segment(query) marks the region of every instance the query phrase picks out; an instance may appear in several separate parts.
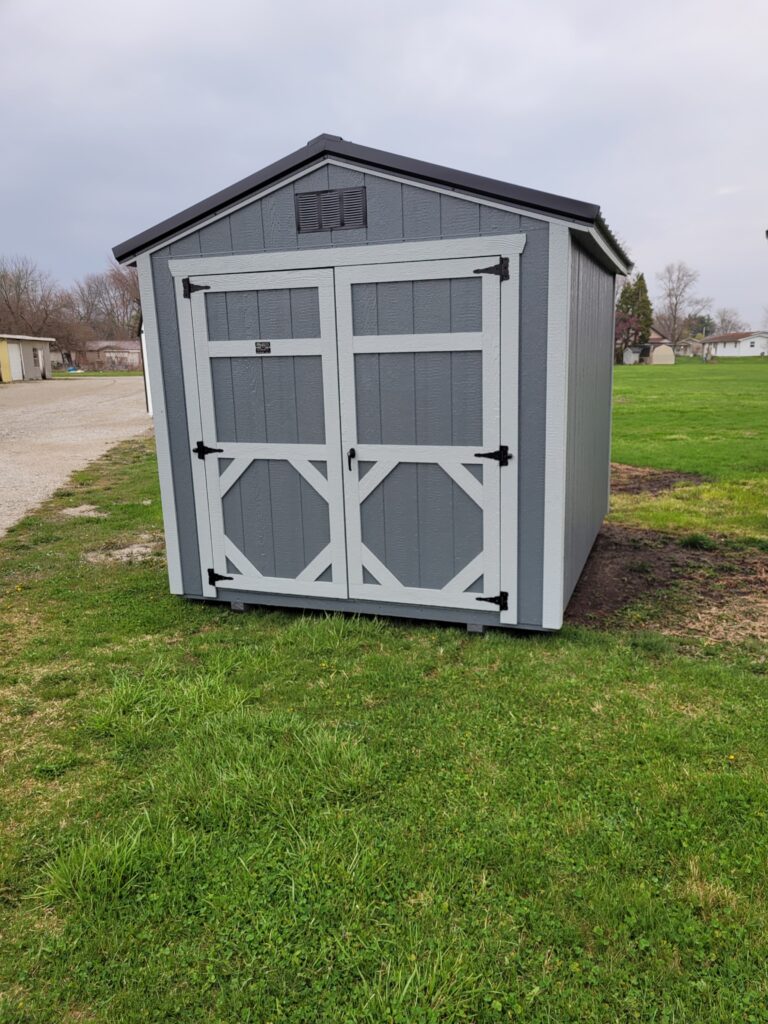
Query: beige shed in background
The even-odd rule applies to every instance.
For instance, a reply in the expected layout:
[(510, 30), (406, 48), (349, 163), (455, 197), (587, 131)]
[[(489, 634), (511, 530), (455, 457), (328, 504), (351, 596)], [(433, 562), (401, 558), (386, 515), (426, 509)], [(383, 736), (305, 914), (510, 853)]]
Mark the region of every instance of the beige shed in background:
[(650, 365), (673, 365), (675, 362), (675, 355), (671, 345), (662, 342), (656, 344), (652, 343), (644, 347), (641, 353), (640, 363)]

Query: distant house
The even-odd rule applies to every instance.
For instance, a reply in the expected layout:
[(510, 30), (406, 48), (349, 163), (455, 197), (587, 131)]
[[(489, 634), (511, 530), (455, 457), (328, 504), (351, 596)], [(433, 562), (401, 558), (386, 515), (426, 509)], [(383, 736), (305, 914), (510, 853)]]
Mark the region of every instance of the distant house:
[(690, 337), (683, 339), (674, 346), (674, 352), (676, 356), (701, 356), (703, 353), (704, 342), (697, 338)]
[(115, 370), (139, 370), (143, 368), (141, 341), (137, 338), (124, 340), (92, 340), (70, 343), (66, 350), (61, 353), (65, 364), (79, 369), (104, 371)]
[(51, 366), (50, 343), (55, 343), (55, 339), (5, 334), (0, 334), (0, 380), (4, 383), (21, 381), (50, 379), (52, 375)]
[(707, 337), (703, 341), (707, 356), (714, 357), (735, 357), (768, 356), (768, 331), (747, 332), (735, 332)]

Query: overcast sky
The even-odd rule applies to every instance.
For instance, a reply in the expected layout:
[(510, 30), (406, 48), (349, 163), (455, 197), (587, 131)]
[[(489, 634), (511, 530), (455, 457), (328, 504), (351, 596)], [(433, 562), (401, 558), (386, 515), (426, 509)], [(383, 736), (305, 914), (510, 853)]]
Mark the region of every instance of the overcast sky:
[(324, 131), (352, 141), (596, 203), (656, 290), (654, 274), (670, 261), (684, 260), (700, 272), (700, 292), (736, 309), (756, 328), (768, 303), (768, 60), (768, 3), (764, 0), (652, 0), (637, 4), (563, 0), (380, 0), (376, 3), (236, 0), (0, 0), (0, 253), (29, 255), (65, 283), (105, 265), (111, 246), (280, 157)]

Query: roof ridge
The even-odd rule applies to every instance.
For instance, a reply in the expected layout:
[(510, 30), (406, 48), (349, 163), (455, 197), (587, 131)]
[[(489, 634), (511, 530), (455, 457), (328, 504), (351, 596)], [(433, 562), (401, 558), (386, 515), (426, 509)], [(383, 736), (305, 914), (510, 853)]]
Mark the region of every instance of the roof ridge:
[(251, 194), (306, 166), (324, 155), (341, 157), (371, 168), (400, 174), (404, 176), (444, 186), (474, 195), (508, 203), (513, 206), (565, 218), (595, 227), (618, 256), (629, 265), (631, 261), (605, 222), (598, 205), (411, 158), (352, 143), (336, 135), (325, 133), (314, 137), (303, 147), (247, 177), (145, 230), (114, 247), (113, 252), (118, 261), (126, 261), (146, 249), (194, 224), (198, 220), (222, 211)]

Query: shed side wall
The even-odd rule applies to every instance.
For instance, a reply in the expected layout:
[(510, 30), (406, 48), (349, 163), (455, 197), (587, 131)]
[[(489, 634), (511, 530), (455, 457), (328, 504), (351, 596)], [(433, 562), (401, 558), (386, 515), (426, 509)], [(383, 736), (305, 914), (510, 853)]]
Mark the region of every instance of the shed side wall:
[[(326, 247), (468, 237), (524, 232), (528, 238), (521, 258), (519, 448), (517, 463), (520, 500), (518, 532), (519, 555), (518, 594), (519, 622), (535, 626), (541, 624), (544, 484), (544, 425), (546, 385), (548, 222), (540, 220), (345, 168), (329, 164), (152, 254), (152, 262), (179, 532), (184, 590), (190, 596), (202, 595), (197, 539), (191, 526), (195, 521), (190, 447), (185, 406), (178, 323), (168, 259), (186, 256), (211, 256)], [(296, 235), (293, 197), (302, 191), (366, 185), (368, 210), (367, 228)]]
[(571, 241), (571, 256), (566, 479), (564, 604), (568, 601), (578, 580), (608, 508), (610, 463), (610, 447), (615, 279), (575, 242)]

